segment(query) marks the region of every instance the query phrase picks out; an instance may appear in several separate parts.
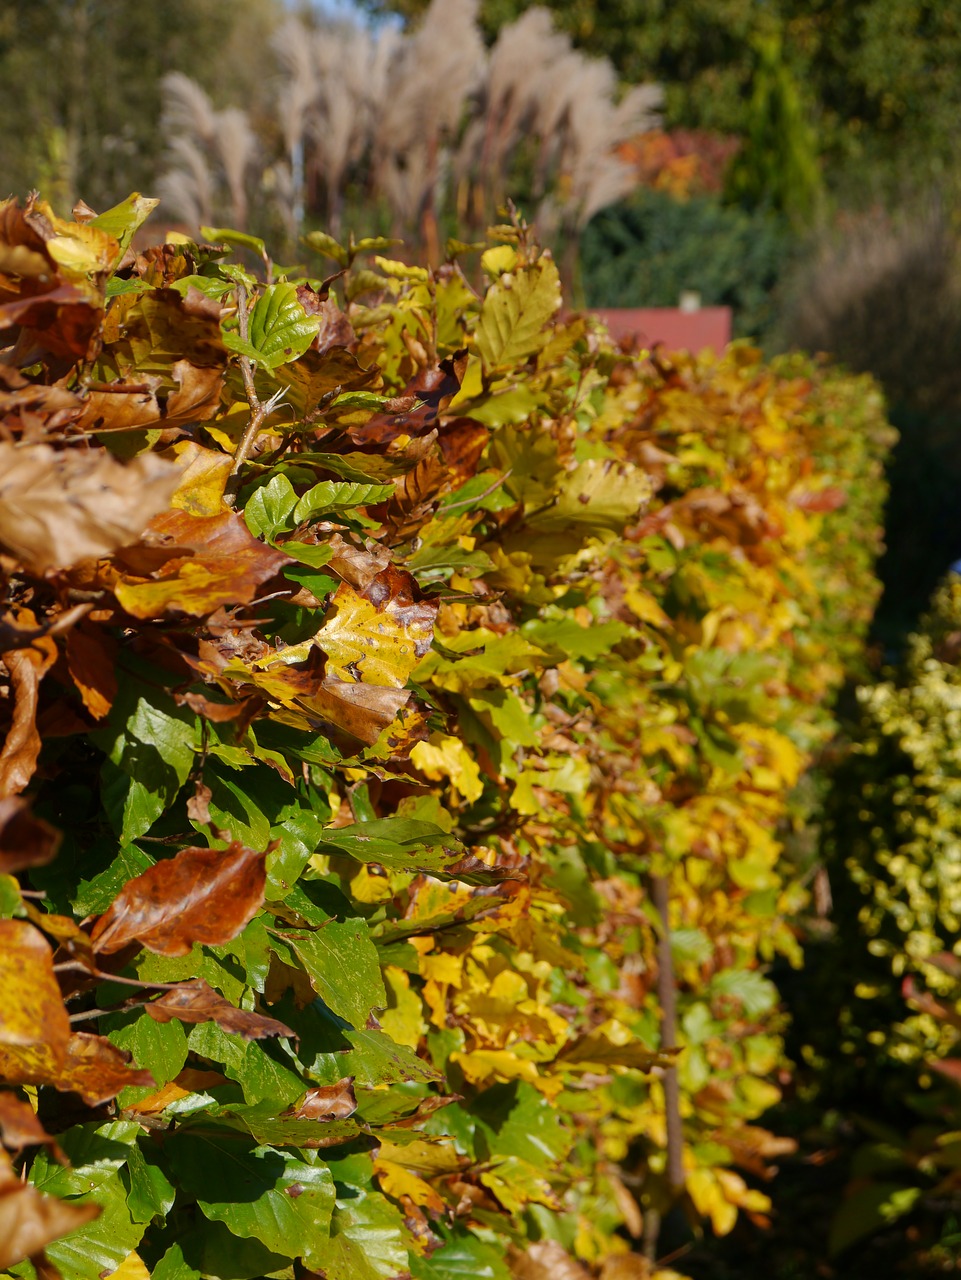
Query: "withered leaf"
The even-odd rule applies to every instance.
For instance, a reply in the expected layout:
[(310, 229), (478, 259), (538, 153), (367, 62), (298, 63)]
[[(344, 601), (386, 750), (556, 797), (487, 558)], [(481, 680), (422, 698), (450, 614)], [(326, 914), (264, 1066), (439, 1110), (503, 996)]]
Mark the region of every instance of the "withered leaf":
[(257, 853), (236, 841), (223, 851), (198, 847), (185, 848), (172, 859), (161, 861), (127, 883), (111, 905), (94, 926), (90, 939), (98, 952), (113, 953), (136, 941), (157, 954), (172, 956), (187, 955), (194, 944), (223, 945), (239, 934), (263, 903), (266, 853)]
[(56, 854), (61, 838), (60, 833), (45, 821), (33, 815), (27, 802), (14, 796), (0, 800), (0, 873), (11, 873), (49, 863)]
[(183, 983), (145, 1006), (145, 1012), (157, 1022), (166, 1023), (174, 1019), (187, 1023), (214, 1022), (224, 1030), (250, 1040), (274, 1036), (294, 1038), (295, 1033), (280, 1021), (257, 1013), (237, 1008), (218, 993), (203, 979), (194, 979)]
[[(60, 384), (47, 385), (30, 382), (14, 367), (2, 367), (0, 371), (0, 419), (11, 432), (28, 439), (60, 430), (77, 419), (83, 411), (83, 403), (77, 395)], [(0, 258), (4, 248), (0, 244)]]
[(0, 797), (16, 795), (26, 787), (34, 773), (42, 744), (36, 722), (40, 680), (57, 656), (54, 642), (48, 638), (41, 638), (32, 647), (10, 651), (3, 655), (3, 660), (9, 672), (11, 692), (13, 696), (13, 713), (0, 756)]
[(179, 469), (173, 464), (152, 454), (141, 455), (124, 465), (102, 450), (57, 452), (43, 443), (19, 447), (0, 441), (0, 543), (18, 556), (29, 571), (41, 574), (52, 568), (68, 568), (84, 559), (106, 555), (139, 537), (150, 518), (166, 507), (179, 479)]
[(116, 642), (104, 628), (81, 624), (70, 631), (66, 641), (66, 658), (69, 672), (86, 708), (94, 718), (101, 719), (109, 713), (117, 692), (116, 662), (117, 648)]
[(7, 1149), (18, 1153), (28, 1146), (39, 1145), (46, 1146), (54, 1158), (66, 1164), (66, 1159), (55, 1139), (47, 1133), (35, 1112), (28, 1103), (18, 1098), (11, 1092), (3, 1091), (0, 1095), (0, 1140)]
[(78, 424), (83, 430), (90, 432), (125, 431), (149, 427), (157, 423), (160, 417), (160, 408), (155, 394), (159, 379), (155, 376), (150, 378), (140, 378), (129, 382), (121, 380), (109, 385), (89, 392), (85, 398), (83, 413)]
[(127, 1087), (152, 1086), (156, 1083), (150, 1071), (140, 1069), (130, 1065), (132, 1054), (116, 1047), (106, 1038), (78, 1031), (70, 1036), (65, 1060), (61, 1071), (39, 1083), (51, 1084), (61, 1092), (73, 1091), (79, 1094), (88, 1106), (95, 1107), (103, 1105)]
[(325, 722), (370, 746), (374, 744), (384, 729), (393, 723), (401, 709), (406, 706), (412, 696), (410, 691), (389, 687), (343, 681), (331, 676), (323, 679), (318, 690), (307, 699), (302, 700), (302, 705)]
[(409, 412), (376, 414), (363, 425), (348, 428), (348, 435), (360, 448), (388, 444), (401, 435), (412, 436), (422, 435), (433, 427), (439, 415), (459, 390), (466, 369), (467, 351), (458, 351), (451, 357), (443, 360), (435, 367), (421, 370), (404, 388), (403, 396), (415, 396), (419, 406)]
[(354, 1076), (347, 1076), (328, 1086), (316, 1087), (309, 1090), (301, 1103), (295, 1108), (288, 1109), (283, 1115), (296, 1119), (333, 1120), (347, 1118), (357, 1110), (357, 1103), (354, 1091)]
[(162, 426), (169, 427), (207, 421), (216, 414), (220, 406), (224, 370), (216, 367), (195, 365), (186, 360), (178, 360), (173, 364), (171, 372), (178, 388), (167, 397)]
[(41, 1253), (45, 1246), (96, 1218), (101, 1212), (100, 1206), (91, 1203), (77, 1204), (44, 1195), (29, 1183), (19, 1181), (7, 1159), (0, 1169), (0, 1269), (4, 1270)]
[(199, 616), (208, 614), (221, 605), (248, 603), (253, 599), (259, 585), (292, 561), (286, 554), (252, 537), (241, 515), (227, 510), (214, 516), (200, 517), (174, 508), (151, 521), (145, 541), (148, 548), (168, 551), (170, 556), (150, 581), (123, 579), (113, 588), (118, 600), (127, 612), (138, 618), (149, 618), (173, 611)]

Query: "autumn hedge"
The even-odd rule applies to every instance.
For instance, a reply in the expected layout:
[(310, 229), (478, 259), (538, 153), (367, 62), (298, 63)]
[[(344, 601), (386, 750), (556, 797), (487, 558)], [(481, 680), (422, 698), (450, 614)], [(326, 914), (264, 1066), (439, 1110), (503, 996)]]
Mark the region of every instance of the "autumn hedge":
[(788, 1142), (758, 1125), (786, 1071), (771, 960), (801, 958), (793, 920), (805, 904), (804, 869), (782, 853), (797, 780), (832, 731), (830, 700), (857, 656), (874, 595), (881, 461), (891, 439), (874, 389), (796, 358), (766, 366), (745, 346), (717, 358), (622, 355), (588, 319), (562, 313), (557, 270), (520, 221), (495, 230), (475, 280), (452, 259), (434, 272), (382, 257), (388, 243), (307, 238), (336, 274), (275, 267), (260, 241), (221, 229), (136, 252), (130, 240), (153, 204), (137, 196), (101, 216), (65, 222), (38, 198), (0, 205), (0, 321), (10, 344), (0, 371), (3, 702), (0, 1065), (4, 1171), (0, 1265), (16, 1275), (200, 1277), (324, 1275), (329, 1280), (457, 1277), (673, 1275), (650, 1266), (659, 1217), (676, 1201), (723, 1233), (741, 1210), (762, 1222), (770, 1203), (760, 1184)]

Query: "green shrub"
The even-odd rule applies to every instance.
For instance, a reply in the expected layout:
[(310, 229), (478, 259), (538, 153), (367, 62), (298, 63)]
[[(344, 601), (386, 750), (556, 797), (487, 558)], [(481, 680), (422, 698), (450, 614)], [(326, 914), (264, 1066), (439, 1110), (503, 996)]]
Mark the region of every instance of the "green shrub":
[[(658, 1217), (679, 1201), (720, 1234), (771, 1206), (755, 1179), (788, 1144), (758, 1125), (786, 1072), (771, 961), (801, 959), (792, 920), (806, 893), (781, 844), (797, 778), (832, 731), (831, 701), (865, 631), (881, 487), (870, 484), (888, 440), (878, 396), (796, 359), (770, 368), (747, 346), (715, 358), (626, 359), (581, 317), (563, 317), (557, 268), (517, 221), (480, 258), (487, 286), (476, 294), (454, 262), (434, 273), (380, 257), (384, 241), (307, 240), (343, 270), (328, 279), (274, 266), (262, 242), (236, 231), (125, 253), (151, 202), (135, 197), (88, 223), (65, 222), (38, 198), (0, 208), (4, 277), (0, 322), (16, 332), (4, 385), (0, 541), (9, 612), (1, 619), (0, 880), (0, 1106), (6, 1145), (0, 1181), (18, 1233), (0, 1244), (0, 1267), (87, 1280), (125, 1268), (159, 1278), (295, 1276), (304, 1266), (333, 1280), (508, 1276), (576, 1260), (608, 1280), (631, 1240), (654, 1249)], [(260, 278), (230, 256), (257, 260)]]
[(732, 307), (735, 334), (759, 339), (766, 335), (776, 318), (775, 289), (788, 264), (793, 248), (792, 235), (783, 219), (767, 211), (749, 212), (704, 194), (681, 201), (664, 192), (642, 189), (628, 200), (596, 215), (583, 233), (580, 263), (581, 283), (588, 307), (676, 307), (682, 290), (697, 290), (703, 305), (723, 305)]

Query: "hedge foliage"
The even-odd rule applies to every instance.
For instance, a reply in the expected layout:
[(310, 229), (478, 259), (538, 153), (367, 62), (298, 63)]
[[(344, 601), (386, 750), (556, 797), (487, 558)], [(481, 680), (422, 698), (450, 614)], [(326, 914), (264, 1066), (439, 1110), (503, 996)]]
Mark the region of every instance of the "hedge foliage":
[(715, 357), (624, 357), (587, 319), (562, 314), (557, 269), (519, 221), (495, 230), (478, 293), (454, 261), (434, 273), (384, 257), (385, 241), (308, 240), (338, 268), (327, 280), (275, 266), (254, 238), (219, 229), (134, 253), (129, 242), (153, 203), (136, 196), (105, 215), (67, 223), (40, 200), (0, 205), (0, 321), (13, 341), (2, 369), (0, 532), (7, 611), (0, 625), (6, 690), (2, 752), (0, 1116), (6, 1147), (0, 1265), (16, 1275), (214, 1277), (318, 1275), (363, 1280), (652, 1274), (639, 1240), (677, 1199), (725, 1233), (742, 1210), (762, 1222), (770, 1200), (756, 1184), (789, 1143), (758, 1125), (786, 1072), (771, 960), (801, 961), (792, 918), (806, 901), (801, 872), (781, 855), (795, 782), (832, 731), (830, 700), (857, 654), (875, 592), (881, 459), (891, 440), (875, 390), (797, 359), (767, 367), (744, 346)]

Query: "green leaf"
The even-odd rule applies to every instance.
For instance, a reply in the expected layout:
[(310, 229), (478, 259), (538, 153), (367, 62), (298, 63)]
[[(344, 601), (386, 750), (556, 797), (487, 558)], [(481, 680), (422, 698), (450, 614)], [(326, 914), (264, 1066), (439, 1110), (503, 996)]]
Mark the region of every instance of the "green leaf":
[(200, 231), (206, 240), (213, 244), (221, 243), (248, 249), (264, 260), (268, 257), (265, 242), (260, 238), (248, 233), (228, 228), (217, 228), (206, 226), (201, 226)]
[[(281, 544), (281, 549), (288, 555), (300, 563), (315, 568), (322, 567), (328, 563), (332, 556), (332, 549), (327, 544), (309, 544), (293, 540), (289, 540)], [(338, 581), (327, 578), (331, 585), (328, 590), (335, 590)]]
[(274, 1276), (280, 1280), (292, 1280), (291, 1257), (270, 1251), (257, 1240), (235, 1236), (222, 1222), (205, 1220), (201, 1216), (192, 1229), (178, 1236), (177, 1244), (171, 1247), (151, 1274), (153, 1280), (270, 1280)]
[(136, 1123), (121, 1121), (100, 1126), (92, 1125), (75, 1126), (59, 1138), (73, 1165), (64, 1169), (43, 1152), (37, 1152), (30, 1179), (39, 1190), (78, 1203), (96, 1202), (103, 1210), (97, 1219), (46, 1247), (48, 1259), (72, 1280), (100, 1280), (102, 1273), (114, 1271), (131, 1251), (136, 1249), (145, 1231), (145, 1224), (133, 1220), (127, 1204), (127, 1188), (120, 1172), (128, 1161), (139, 1127)]
[(313, 932), (284, 932), (283, 937), (299, 958), (315, 990), (332, 1011), (358, 1029), (364, 1029), (373, 1010), (387, 1008), (387, 999), (376, 950), (369, 936), (366, 922), (361, 917), (338, 922), (332, 922)]
[(107, 868), (89, 880), (81, 880), (71, 903), (76, 914), (81, 917), (102, 913), (108, 908), (126, 883), (153, 865), (154, 861), (135, 844), (125, 846)]
[(275, 1102), (280, 1111), (302, 1096), (306, 1087), (303, 1080), (291, 1069), (272, 1057), (259, 1042), (245, 1042), (238, 1036), (227, 1033), (213, 1022), (194, 1025), (187, 1036), (190, 1050), (222, 1066), (225, 1074), (240, 1085), (246, 1101), (251, 1105), (267, 1100)]
[(295, 884), (321, 841), (324, 829), (324, 821), (319, 815), (305, 808), (297, 808), (285, 815), (281, 824), (271, 828), (270, 836), (280, 840), (280, 847), (268, 855), (266, 897), (268, 901), (281, 901)]
[(141, 278), (135, 277), (124, 279), (114, 276), (108, 280), (105, 287), (105, 297), (108, 301), (113, 298), (131, 294), (143, 294), (151, 292), (153, 287)]
[(261, 536), (271, 540), (298, 522), (290, 518), (298, 501), (297, 495), (287, 477), (281, 473), (272, 477), (269, 482), (256, 490), (248, 501), (243, 514), (248, 528), (255, 537)]
[(354, 1075), (359, 1085), (370, 1087), (408, 1082), (437, 1083), (443, 1079), (442, 1075), (417, 1055), (409, 1046), (396, 1044), (383, 1030), (347, 1030), (343, 1034), (353, 1047), (353, 1052), (346, 1054), (348, 1073)]
[(535, 620), (525, 624), (520, 630), (555, 660), (567, 657), (578, 659), (596, 660), (627, 636), (633, 634), (633, 628), (623, 622), (613, 621), (582, 626), (574, 618)]
[[(136, 1065), (151, 1071), (158, 1088), (172, 1080), (184, 1067), (187, 1057), (187, 1038), (182, 1024), (175, 1020), (168, 1023), (159, 1023), (139, 1009), (132, 1013), (103, 1020), (109, 1041), (119, 1048), (129, 1051)], [(136, 1090), (140, 1097), (153, 1091), (149, 1087)], [(122, 1020), (124, 1025), (115, 1025)]]
[(475, 334), (477, 348), (482, 358), (485, 370), (519, 363), (541, 349), (549, 339), (551, 333), (546, 327), (560, 306), (561, 298), (559, 273), (552, 260), (543, 257), (537, 263), (521, 269), (515, 274), (504, 276), (488, 290), (483, 302)]
[[(485, 1142), (488, 1156), (516, 1157), (541, 1170), (551, 1169), (567, 1156), (575, 1139), (575, 1133), (565, 1126), (557, 1109), (531, 1085), (523, 1082), (517, 1085), (496, 1085), (482, 1093), (472, 1109), (479, 1121), (477, 1133)], [(442, 1114), (438, 1119), (442, 1126), (444, 1118)]]
[(829, 1253), (833, 1257), (864, 1237), (888, 1226), (910, 1212), (923, 1193), (922, 1187), (908, 1187), (892, 1182), (879, 1182), (862, 1188), (849, 1195), (834, 1217), (828, 1240)]
[(381, 1195), (361, 1187), (338, 1185), (338, 1198), (332, 1221), (329, 1240), (318, 1242), (314, 1265), (321, 1269), (327, 1280), (394, 1280), (407, 1272), (409, 1264), (408, 1240), (402, 1213)]
[(133, 1222), (150, 1223), (155, 1218), (164, 1219), (173, 1206), (176, 1196), (176, 1190), (156, 1161), (154, 1150), (149, 1146), (135, 1142), (130, 1149), (124, 1176), (128, 1186), (127, 1207)]
[(710, 990), (714, 993), (732, 997), (740, 1002), (746, 1015), (752, 1019), (770, 1011), (778, 1003), (778, 993), (775, 985), (755, 970), (729, 969), (715, 975), (710, 984)]
[(297, 358), (310, 347), (319, 328), (319, 317), (308, 316), (298, 298), (296, 285), (288, 282), (281, 282), (267, 287), (254, 305), (249, 318), (249, 340), (256, 353), (258, 363), (268, 368), (274, 368)]
[(122, 202), (105, 211), (90, 221), (90, 225), (113, 236), (118, 242), (122, 254), (128, 248), (135, 233), (160, 203), (158, 199), (145, 197), (135, 192)]
[(295, 522), (299, 523), (328, 513), (386, 501), (394, 494), (394, 485), (323, 481), (299, 498), (293, 513)]
[(302, 1257), (308, 1266), (317, 1265), (319, 1244), (328, 1234), (335, 1196), (333, 1179), (327, 1165), (308, 1152), (299, 1157), (290, 1152), (257, 1145), (212, 1126), (206, 1132), (196, 1128), (182, 1128), (166, 1146), (166, 1155), (182, 1189), (194, 1198), (207, 1218), (224, 1223), (234, 1235), (258, 1240), (269, 1249), (289, 1258)]
[(464, 847), (453, 836), (433, 824), (407, 819), (389, 818), (324, 830), (322, 847), (345, 854), (361, 862), (377, 862), (385, 866), (401, 870), (442, 870), (464, 856)]
[(181, 713), (167, 697), (154, 690), (141, 692), (138, 682), (131, 682), (114, 704), (108, 727), (91, 736), (106, 750), (112, 770), (104, 766), (104, 780), (111, 793), (106, 799), (112, 820), (119, 829), (121, 844), (128, 844), (148, 831), (154, 822), (172, 803), (192, 770), (194, 761), (195, 717), (191, 712)]
[(472, 1235), (463, 1234), (454, 1236), (447, 1235), (442, 1246), (427, 1258), (411, 1253), (410, 1269), (413, 1280), (510, 1280), (511, 1274), (504, 1261), (502, 1250), (495, 1245), (478, 1239)]
[(302, 238), (304, 244), (318, 252), (330, 258), (343, 267), (347, 267), (349, 259), (348, 250), (341, 245), (329, 234), (319, 231), (312, 231)]

